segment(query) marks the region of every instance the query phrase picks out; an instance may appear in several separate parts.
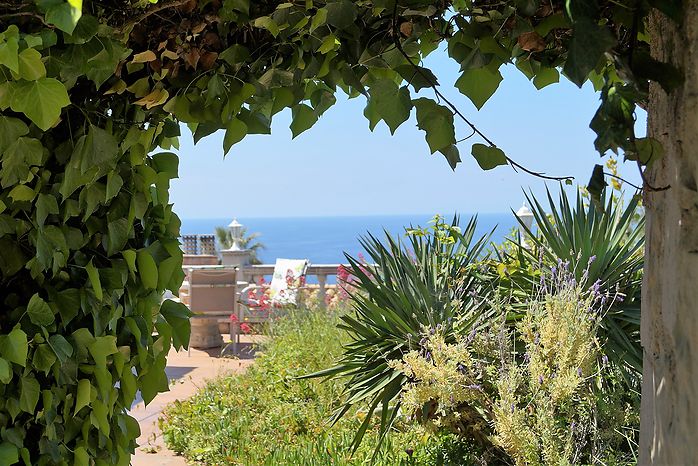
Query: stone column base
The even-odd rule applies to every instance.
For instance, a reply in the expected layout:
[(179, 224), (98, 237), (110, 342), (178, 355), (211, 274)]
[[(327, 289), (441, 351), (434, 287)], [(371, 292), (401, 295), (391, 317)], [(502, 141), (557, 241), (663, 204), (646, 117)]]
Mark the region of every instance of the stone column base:
[(218, 321), (219, 316), (195, 315), (190, 318), (191, 326), (190, 346), (194, 348), (201, 349), (220, 347), (223, 345), (223, 339), (219, 330)]

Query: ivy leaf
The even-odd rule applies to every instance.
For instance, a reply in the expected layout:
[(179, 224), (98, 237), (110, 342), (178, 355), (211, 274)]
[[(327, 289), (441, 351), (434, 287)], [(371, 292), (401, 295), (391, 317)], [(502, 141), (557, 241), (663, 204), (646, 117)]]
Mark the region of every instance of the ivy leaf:
[(28, 186), (24, 185), (17, 185), (9, 192), (8, 196), (15, 202), (25, 202), (32, 201), (36, 194), (34, 190)]
[(232, 66), (245, 62), (250, 56), (249, 50), (245, 47), (239, 44), (235, 44), (221, 52), (218, 58), (223, 60)]
[[(28, 126), (20, 119), (6, 116), (0, 115), (0, 154), (2, 154), (5, 150), (8, 147), (20, 137), (28, 134), (29, 130)], [(4, 173), (4, 167), (3, 169), (3, 175)]]
[(103, 299), (103, 291), (101, 285), (99, 274), (91, 259), (89, 263), (85, 267), (87, 274), (93, 290), (97, 299), (100, 301)]
[(257, 18), (254, 22), (254, 26), (256, 27), (265, 29), (271, 33), (276, 38), (280, 32), (279, 27), (276, 23), (271, 17), (267, 16)]
[(74, 153), (74, 157), (79, 157), (75, 160), (80, 160), (80, 171), (83, 174), (93, 167), (102, 165), (108, 162), (115, 162), (119, 152), (119, 144), (110, 132), (91, 124), (86, 135), (82, 136), (75, 145)]
[(137, 252), (137, 257), (136, 259), (138, 271), (143, 285), (146, 289), (156, 289), (158, 282), (158, 270), (154, 260), (150, 253), (146, 249), (142, 249)]
[(480, 166), (484, 170), (489, 170), (501, 165), (507, 165), (507, 160), (505, 154), (501, 149), (487, 145), (477, 143), (472, 146), (471, 152)]
[(597, 207), (603, 208), (603, 204), (601, 198), (603, 192), (607, 185), (604, 175), (604, 166), (597, 164), (594, 168), (589, 182), (587, 186), (587, 189), (591, 196), (592, 200)]
[(52, 195), (40, 193), (37, 200), (36, 205), (36, 218), (39, 228), (43, 228), (46, 218), (51, 214), (58, 214), (59, 210), (56, 198)]
[(581, 18), (574, 22), (572, 38), (570, 40), (568, 48), (568, 56), (563, 69), (566, 76), (574, 83), (581, 87), (588, 75), (597, 65), (603, 54), (613, 46), (616, 41), (606, 27), (598, 25), (593, 19)]
[(494, 94), (503, 78), (499, 70), (492, 71), (489, 67), (483, 67), (479, 68), (465, 70), (455, 84), (459, 91), (470, 99), (477, 109), (481, 109), (490, 97)]
[(55, 320), (54, 313), (46, 302), (37, 293), (32, 296), (27, 307), (27, 313), (32, 323), (36, 325), (45, 327), (51, 325)]
[(91, 399), (91, 389), (92, 387), (90, 381), (87, 379), (81, 379), (78, 381), (77, 388), (76, 399), (74, 411), (75, 416), (82, 408), (90, 405)]
[(5, 465), (12, 465), (19, 462), (19, 458), (18, 449), (15, 445), (9, 442), (5, 441), (0, 444), (0, 464)]
[(430, 148), (432, 154), (437, 151), (444, 150), (451, 150), (450, 147), (456, 143), (453, 114), (448, 108), (437, 104), (433, 100), (426, 98), (420, 98), (413, 101), (416, 110), (417, 124), (419, 128), (426, 132), (426, 140)]
[(261, 76), (258, 81), (264, 87), (269, 89), (274, 88), (292, 86), (294, 81), (293, 73), (287, 70), (283, 70), (276, 68), (270, 69)]
[(41, 59), (41, 54), (36, 50), (32, 48), (28, 48), (19, 53), (18, 60), (18, 75), (25, 80), (34, 81), (46, 76), (46, 69)]
[(0, 354), (4, 359), (17, 364), (25, 368), (27, 357), (28, 349), (27, 334), (18, 328), (15, 328), (7, 335), (0, 336)]
[(429, 88), (433, 86), (438, 86), (438, 80), (431, 70), (420, 66), (406, 64), (396, 67), (395, 69), (402, 77), (406, 82), (414, 87), (415, 91), (418, 91), (424, 88)]
[(46, 10), (45, 21), (49, 24), (55, 25), (59, 29), (71, 35), (82, 15), (82, 0), (72, 0), (53, 5)]
[[(4, 187), (8, 187), (27, 180), (30, 173), (30, 166), (41, 165), (44, 147), (38, 139), (25, 137), (18, 137), (9, 145), (0, 158), (2, 161), (2, 170), (0, 170), (0, 184)], [(11, 127), (9, 137), (13, 134), (19, 134), (17, 130), (24, 130), (20, 127), (15, 127), (13, 131)]]
[(59, 334), (55, 334), (50, 336), (48, 340), (49, 345), (58, 358), (62, 365), (64, 363), (73, 355), (73, 347), (63, 336)]
[(0, 383), (4, 384), (8, 384), (12, 379), (13, 373), (11, 366), (4, 358), (0, 358)]
[(452, 169), (455, 170), (457, 164), (461, 162), (459, 151), (456, 145), (452, 145), (450, 146), (439, 150), (446, 159)]
[(305, 104), (300, 104), (292, 108), (292, 121), (290, 127), (292, 133), (292, 137), (295, 138), (302, 133), (313, 126), (318, 119), (318, 118), (314, 110), (309, 106)]
[(635, 151), (627, 150), (625, 152), (625, 160), (639, 161), (643, 165), (648, 166), (663, 156), (663, 147), (659, 141), (650, 137), (646, 137), (644, 138), (639, 138), (635, 140)]
[(376, 81), (372, 84), (369, 90), (370, 97), (364, 113), (369, 120), (369, 126), (372, 131), (381, 119), (387, 124), (390, 130), (393, 135), (397, 128), (408, 119), (412, 108), (412, 104), (409, 91), (407, 87), (399, 87), (393, 80), (383, 78)]
[(5, 35), (5, 40), (0, 43), (0, 64), (4, 65), (12, 71), (18, 74), (19, 70), (19, 60), (18, 56), (19, 46), (19, 30), (15, 25), (11, 25), (3, 34)]
[(36, 349), (33, 356), (32, 361), (33, 366), (37, 369), (47, 374), (55, 363), (57, 359), (55, 354), (48, 344), (40, 344)]
[(227, 125), (225, 135), (223, 141), (224, 155), (227, 155), (231, 147), (235, 144), (239, 142), (247, 135), (248, 129), (247, 125), (242, 121), (234, 117)]
[(346, 29), (353, 25), (358, 15), (357, 9), (353, 2), (346, 0), (337, 0), (339, 1), (328, 2), (325, 7), (327, 10), (327, 16), (326, 20), (328, 24), (340, 29)]
[(52, 78), (41, 78), (35, 81), (22, 81), (12, 83), (14, 91), (10, 105), (13, 111), (23, 113), (42, 130), (46, 131), (54, 125), (60, 116), (61, 109), (71, 104), (65, 87), (59, 80)]
[(160, 312), (172, 328), (173, 338), (174, 349), (187, 348), (189, 344), (190, 332), (190, 318), (193, 314), (186, 305), (168, 299), (164, 301), (161, 307)]
[(20, 409), (28, 413), (33, 414), (36, 409), (40, 394), (40, 386), (35, 377), (22, 377), (20, 384), (21, 388), (20, 397)]
[(553, 68), (541, 67), (534, 77), (533, 82), (534, 86), (539, 90), (551, 84), (559, 82), (559, 73), (557, 69)]

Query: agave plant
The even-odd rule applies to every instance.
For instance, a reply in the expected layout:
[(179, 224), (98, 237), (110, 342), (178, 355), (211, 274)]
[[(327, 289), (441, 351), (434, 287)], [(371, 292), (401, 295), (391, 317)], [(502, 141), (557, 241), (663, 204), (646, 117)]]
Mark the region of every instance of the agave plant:
[(349, 342), (345, 347), (344, 355), (337, 366), (308, 376), (348, 377), (345, 387), (345, 402), (334, 415), (335, 422), (354, 406), (367, 407), (367, 413), (352, 446), (357, 448), (374, 415), (380, 414), (380, 440), (384, 437), (395, 421), (400, 407), (400, 394), (407, 379), (403, 373), (391, 366), (391, 361), (400, 361), (409, 350), (420, 349), (423, 332), (437, 329), (445, 335), (449, 343), (454, 342), (456, 332), (462, 334), (486, 325), (497, 314), (488, 299), (492, 290), (487, 282), (481, 281), (476, 261), (481, 260), (490, 235), (475, 240), (476, 218), (471, 219), (463, 231), (458, 226), (458, 217), (450, 225), (437, 218), (432, 229), (407, 229), (407, 241), (395, 238), (386, 232), (385, 243), (370, 234), (360, 240), (372, 264), (347, 256), (355, 281), (350, 296), (355, 312), (343, 317), (341, 327), (349, 333)]
[(605, 341), (605, 350), (610, 358), (623, 367), (639, 374), (642, 367), (642, 353), (639, 330), (640, 318), (640, 296), (644, 255), (644, 216), (638, 215), (639, 197), (633, 197), (624, 207), (612, 197), (603, 196), (599, 205), (592, 203), (585, 205), (584, 198), (578, 192), (575, 203), (571, 203), (566, 193), (562, 189), (557, 204), (548, 190), (547, 195), (550, 212), (548, 213), (533, 195), (526, 194), (538, 228), (537, 236), (528, 231), (533, 244), (529, 249), (518, 245), (517, 252), (520, 259), (525, 255), (529, 261), (540, 261), (544, 269), (550, 271), (565, 266), (579, 284), (587, 288), (595, 287), (602, 293), (614, 297), (609, 310), (602, 321), (600, 335)]

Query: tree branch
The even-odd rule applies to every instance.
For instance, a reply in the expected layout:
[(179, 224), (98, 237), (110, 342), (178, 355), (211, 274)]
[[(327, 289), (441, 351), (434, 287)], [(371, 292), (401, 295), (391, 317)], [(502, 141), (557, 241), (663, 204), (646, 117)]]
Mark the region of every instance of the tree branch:
[[(450, 108), (453, 114), (457, 116), (469, 126), (473, 132), (467, 139), (476, 134), (482, 138), (490, 147), (497, 148), (496, 144), (483, 133), (448, 99), (439, 91), (435, 82), (416, 64), (412, 60), (403, 49), (400, 40), (400, 32), (398, 24), (397, 8), (398, 4), (396, 0), (393, 11), (392, 25), (394, 42), (397, 49), (410, 64), (415, 68), (415, 72), (425, 79), (435, 94), (438, 99), (443, 100), (446, 105)], [(518, 169), (530, 175), (543, 179), (558, 181), (570, 181), (575, 178), (571, 176), (550, 176), (543, 173), (531, 170), (516, 162), (505, 154), (507, 162), (515, 171)]]
[(130, 29), (137, 24), (143, 21), (150, 16), (166, 9), (178, 7), (190, 2), (192, 0), (174, 0), (169, 2), (163, 3), (158, 3), (158, 4), (132, 19), (128, 21), (123, 25), (116, 31), (120, 33), (126, 32), (130, 32)]

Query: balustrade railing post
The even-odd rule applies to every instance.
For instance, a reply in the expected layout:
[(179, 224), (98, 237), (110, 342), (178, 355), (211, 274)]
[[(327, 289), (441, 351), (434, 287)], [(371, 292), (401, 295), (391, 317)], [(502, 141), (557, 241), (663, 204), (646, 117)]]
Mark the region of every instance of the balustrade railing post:
[(325, 302), (326, 294), (326, 282), (327, 276), (324, 274), (318, 274), (317, 276), (319, 287), (319, 291), (318, 295), (320, 306), (323, 310), (326, 306), (326, 300)]

